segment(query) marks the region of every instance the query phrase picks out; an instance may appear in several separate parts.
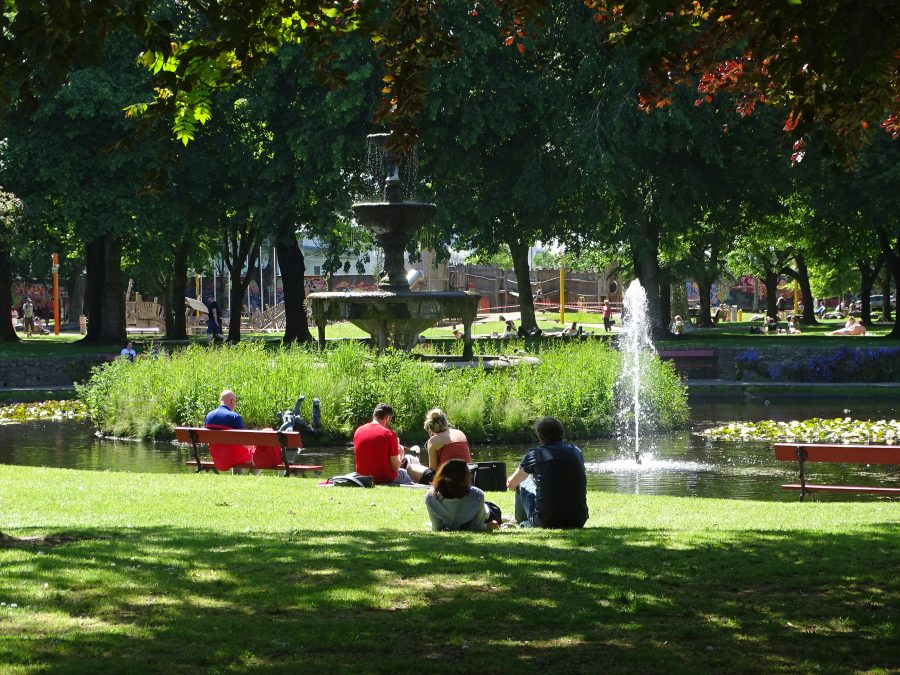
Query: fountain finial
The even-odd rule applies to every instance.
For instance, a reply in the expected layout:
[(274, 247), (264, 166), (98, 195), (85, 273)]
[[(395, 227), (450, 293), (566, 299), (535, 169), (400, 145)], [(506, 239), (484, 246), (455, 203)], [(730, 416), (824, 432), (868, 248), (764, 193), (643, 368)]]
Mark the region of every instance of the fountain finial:
[(386, 170), (386, 178), (383, 193), (383, 198), (385, 202), (394, 203), (400, 202), (402, 198), (401, 191), (400, 166), (400, 159), (395, 153), (388, 149), (387, 143), (391, 136), (391, 132), (371, 134), (367, 136), (368, 140), (376, 145), (377, 148), (382, 151)]

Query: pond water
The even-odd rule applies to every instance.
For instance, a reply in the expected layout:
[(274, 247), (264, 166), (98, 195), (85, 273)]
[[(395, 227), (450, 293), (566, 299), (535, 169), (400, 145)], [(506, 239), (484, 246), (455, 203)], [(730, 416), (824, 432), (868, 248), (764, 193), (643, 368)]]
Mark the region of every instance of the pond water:
[[(695, 432), (725, 421), (787, 420), (808, 418), (849, 416), (861, 419), (896, 418), (896, 406), (869, 401), (846, 402), (819, 399), (805, 402), (744, 400), (738, 401), (692, 400), (691, 430), (646, 438), (643, 461), (639, 466), (611, 439), (578, 441), (587, 461), (589, 489), (619, 493), (793, 501), (798, 495), (780, 490), (780, 483), (797, 481), (796, 465), (775, 461), (770, 443), (730, 443), (706, 440)], [(0, 463), (98, 470), (148, 472), (189, 472), (190, 448), (169, 443), (99, 440), (88, 423), (43, 421), (0, 426)], [(808, 479), (814, 482), (825, 482), (900, 485), (900, 466), (814, 465)], [(323, 476), (350, 472), (354, 467), (351, 447), (309, 448), (304, 454), (305, 461), (324, 465)], [(474, 445), (474, 461), (504, 461), (511, 473), (528, 445)], [(819, 500), (877, 499), (861, 495), (845, 497), (822, 495)], [(409, 444), (422, 443), (423, 439), (401, 439)]]

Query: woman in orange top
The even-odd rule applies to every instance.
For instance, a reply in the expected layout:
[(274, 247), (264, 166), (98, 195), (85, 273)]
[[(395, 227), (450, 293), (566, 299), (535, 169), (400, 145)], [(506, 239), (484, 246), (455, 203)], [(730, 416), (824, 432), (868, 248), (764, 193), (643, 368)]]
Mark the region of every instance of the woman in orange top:
[(446, 415), (439, 407), (428, 411), (424, 424), (424, 428), (429, 435), (429, 439), (425, 445), (428, 452), (428, 466), (423, 465), (416, 459), (410, 455), (407, 470), (412, 478), (421, 484), (431, 484), (437, 469), (446, 462), (452, 459), (458, 459), (471, 463), (471, 454), (467, 438), (461, 430), (451, 427)]

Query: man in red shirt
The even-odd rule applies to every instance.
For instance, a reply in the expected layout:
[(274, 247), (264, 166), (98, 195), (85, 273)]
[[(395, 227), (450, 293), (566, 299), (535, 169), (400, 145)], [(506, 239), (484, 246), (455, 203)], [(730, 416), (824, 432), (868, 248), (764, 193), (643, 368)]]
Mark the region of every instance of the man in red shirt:
[(357, 428), (354, 434), (354, 451), (356, 462), (356, 473), (373, 476), (375, 484), (394, 485), (414, 484), (406, 470), (400, 467), (406, 450), (399, 443), (398, 437), (390, 428), (393, 416), (393, 410), (388, 404), (380, 403), (374, 409), (372, 421)]

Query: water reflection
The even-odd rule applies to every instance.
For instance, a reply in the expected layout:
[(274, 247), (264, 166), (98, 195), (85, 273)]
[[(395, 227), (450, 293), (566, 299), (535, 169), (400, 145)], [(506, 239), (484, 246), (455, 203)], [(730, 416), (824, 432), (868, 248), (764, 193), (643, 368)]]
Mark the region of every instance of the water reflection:
[[(797, 495), (779, 490), (781, 483), (797, 481), (796, 468), (788, 463), (776, 463), (770, 444), (754, 442), (736, 444), (710, 440), (691, 432), (679, 432), (651, 438), (640, 466), (612, 438), (578, 442), (586, 457), (589, 489), (620, 493), (794, 501)], [(23, 424), (0, 426), (0, 463), (96, 470), (150, 472), (190, 472), (185, 463), (191, 457), (189, 448), (173, 444), (98, 440), (87, 423), (42, 421)], [(752, 401), (692, 403), (693, 431), (728, 420), (799, 419), (815, 416), (841, 416), (848, 407), (855, 418), (874, 419), (897, 416), (894, 410), (876, 403), (816, 400), (808, 403), (792, 402), (784, 403)], [(866, 467), (846, 465), (814, 465), (809, 481), (872, 484), (900, 484), (900, 467)], [(325, 477), (354, 470), (352, 452), (348, 447), (308, 449), (304, 460), (324, 465)], [(472, 451), (475, 461), (503, 461), (511, 473), (529, 445), (504, 444), (475, 446)], [(876, 499), (863, 496), (849, 496), (844, 499)], [(821, 496), (821, 500), (836, 500), (840, 496)], [(403, 439), (411, 444), (423, 439)]]

